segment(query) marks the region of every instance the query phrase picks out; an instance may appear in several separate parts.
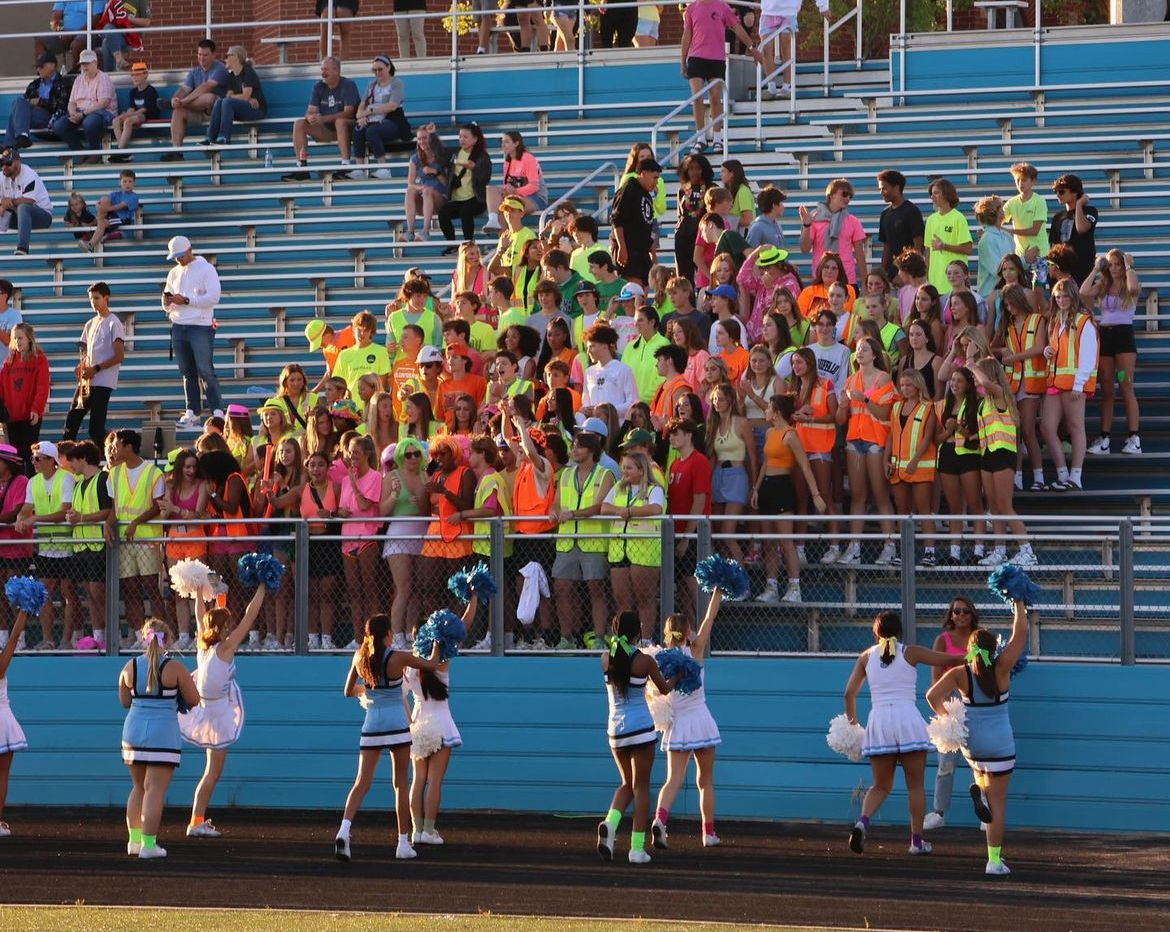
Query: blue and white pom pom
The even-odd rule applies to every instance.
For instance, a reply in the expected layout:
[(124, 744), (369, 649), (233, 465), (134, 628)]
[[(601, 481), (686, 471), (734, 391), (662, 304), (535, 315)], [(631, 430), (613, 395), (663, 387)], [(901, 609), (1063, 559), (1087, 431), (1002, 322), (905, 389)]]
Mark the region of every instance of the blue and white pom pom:
[(462, 619), (449, 610), (443, 609), (433, 612), (419, 629), (414, 641), (414, 653), (420, 657), (428, 660), (436, 642), (440, 644), (438, 659), (443, 662), (459, 655), (459, 646), (466, 638), (466, 630)]
[(850, 722), (843, 712), (831, 720), (826, 742), (830, 749), (854, 762), (860, 761), (862, 756), (862, 750), (865, 734), (865, 729), (857, 723)]
[(239, 576), (240, 584), (250, 589), (263, 584), (268, 591), (276, 591), (280, 586), (285, 567), (273, 556), (269, 554), (253, 552), (241, 556), (238, 561)]
[(202, 593), (209, 584), (210, 568), (201, 561), (193, 559), (182, 559), (169, 569), (172, 590), (181, 598), (194, 598)]
[(988, 589), (1009, 605), (1018, 600), (1030, 605), (1034, 603), (1042, 591), (1040, 586), (1033, 582), (1019, 566), (1012, 564), (1002, 564), (990, 573), (988, 580)]
[[(1029, 663), (1029, 659), (1025, 650), (1020, 656), (1010, 671), (1010, 677), (1014, 678), (1025, 670)], [(997, 659), (1006, 646), (1006, 642), (1001, 635), (997, 635), (998, 645), (994, 655)]]
[(47, 591), (45, 586), (37, 579), (25, 576), (17, 576), (9, 579), (5, 584), (4, 590), (6, 598), (13, 607), (31, 616), (38, 616), (47, 599)]
[(473, 592), (481, 603), (485, 602), (497, 593), (497, 587), (486, 563), (480, 562), (473, 568), (455, 573), (448, 581), (448, 588), (463, 604), (467, 605)]
[(694, 575), (700, 589), (705, 592), (709, 593), (718, 588), (726, 599), (737, 601), (745, 599), (750, 594), (750, 583), (746, 574), (737, 562), (717, 555), (713, 555), (702, 560), (697, 564)]
[(674, 690), (681, 695), (687, 695), (696, 691), (702, 686), (701, 667), (689, 652), (676, 647), (658, 651), (653, 657), (666, 680), (678, 675)]
[(945, 715), (933, 717), (927, 725), (928, 738), (940, 753), (959, 752), (968, 740), (968, 730), (966, 724), (966, 707), (960, 698), (954, 697), (944, 701)]

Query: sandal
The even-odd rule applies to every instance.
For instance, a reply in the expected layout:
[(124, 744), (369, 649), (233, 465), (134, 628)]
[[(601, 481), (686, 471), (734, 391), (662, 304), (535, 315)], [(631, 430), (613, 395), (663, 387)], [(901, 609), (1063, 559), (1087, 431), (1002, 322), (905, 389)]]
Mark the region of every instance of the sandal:
[(1028, 491), (1033, 492), (1040, 492), (1048, 490), (1050, 487), (1041, 481), (1034, 481), (1029, 487)]

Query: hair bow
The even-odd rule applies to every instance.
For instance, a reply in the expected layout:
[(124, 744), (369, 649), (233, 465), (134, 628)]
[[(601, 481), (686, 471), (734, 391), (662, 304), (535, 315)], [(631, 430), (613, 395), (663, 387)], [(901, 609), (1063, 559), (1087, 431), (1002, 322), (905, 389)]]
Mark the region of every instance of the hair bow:
[(632, 655), (636, 649), (630, 644), (628, 638), (624, 635), (620, 636), (614, 635), (599, 637), (592, 632), (586, 632), (582, 639), (587, 647), (591, 649), (600, 641), (607, 647), (611, 656), (616, 656), (619, 648), (623, 650), (627, 655)]
[(983, 665), (990, 668), (993, 664), (993, 660), (989, 652), (984, 648), (973, 642), (970, 645), (967, 653), (964, 659), (969, 662), (973, 661), (977, 658), (982, 660)]
[(883, 654), (887, 652), (887, 647), (891, 653), (896, 649), (897, 637), (893, 636), (879, 638), (878, 644)]
[(165, 644), (165, 632), (161, 630), (154, 630), (148, 633), (147, 640), (154, 639), (161, 649)]

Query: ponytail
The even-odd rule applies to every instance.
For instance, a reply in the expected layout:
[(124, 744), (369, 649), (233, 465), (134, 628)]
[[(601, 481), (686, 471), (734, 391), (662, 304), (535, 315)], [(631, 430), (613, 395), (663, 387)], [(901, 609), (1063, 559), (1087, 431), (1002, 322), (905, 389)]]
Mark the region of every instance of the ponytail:
[[(359, 677), (370, 687), (376, 687), (384, 671), (380, 661), (383, 641), (390, 630), (390, 620), (388, 615), (381, 613), (371, 616), (366, 620), (364, 629), (365, 633), (357, 651), (355, 667)], [(379, 658), (376, 665), (375, 657)]]
[[(976, 656), (970, 661), (976, 682), (983, 692), (994, 699), (999, 699), (999, 692), (995, 670), (996, 654), (999, 645), (997, 636), (989, 630), (980, 628), (972, 631), (969, 645), (981, 649), (981, 654)], [(983, 658), (983, 653), (991, 658), (990, 663), (984, 663)]]
[[(622, 697), (627, 695), (631, 673), (633, 657), (639, 652), (634, 647), (628, 651), (620, 644), (611, 651), (607, 677)], [(640, 621), (638, 613), (626, 610), (614, 618), (612, 625), (618, 638), (625, 638), (628, 643), (636, 644), (641, 634)]]
[(662, 639), (664, 648), (680, 647), (685, 644), (687, 630), (689, 626), (683, 615), (679, 613), (672, 613), (663, 621), (663, 635)]
[(145, 644), (145, 654), (148, 664), (146, 688), (148, 694), (152, 694), (159, 690), (159, 677), (167, 631), (165, 623), (158, 619), (152, 618), (147, 620), (141, 630), (142, 638)]
[(873, 630), (880, 649), (880, 659), (883, 667), (889, 666), (897, 656), (897, 641), (902, 635), (902, 625), (900, 617), (896, 612), (886, 611), (876, 617)]
[(420, 671), (420, 686), (424, 698), (437, 701), (447, 701), (449, 694), (449, 690), (446, 684), (439, 678), (435, 672), (429, 671)]

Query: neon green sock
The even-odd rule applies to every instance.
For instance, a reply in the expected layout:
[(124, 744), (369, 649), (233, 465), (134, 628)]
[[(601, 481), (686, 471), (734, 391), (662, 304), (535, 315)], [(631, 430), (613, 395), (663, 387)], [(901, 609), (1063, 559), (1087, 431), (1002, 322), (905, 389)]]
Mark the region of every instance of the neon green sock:
[(632, 832), (631, 837), (631, 851), (639, 851), (644, 850), (645, 842), (645, 832)]
[(128, 835), (129, 843), (141, 845), (143, 840), (141, 828), (128, 827)]
[(150, 835), (142, 834), (141, 836), (143, 849), (152, 849), (156, 847), (157, 837), (156, 835)]
[(1001, 856), (1002, 846), (994, 846), (988, 845), (987, 847), (989, 864), (997, 864), (1001, 863)]
[(622, 815), (621, 811), (616, 809), (611, 808), (606, 815), (605, 820), (616, 833), (620, 823)]

